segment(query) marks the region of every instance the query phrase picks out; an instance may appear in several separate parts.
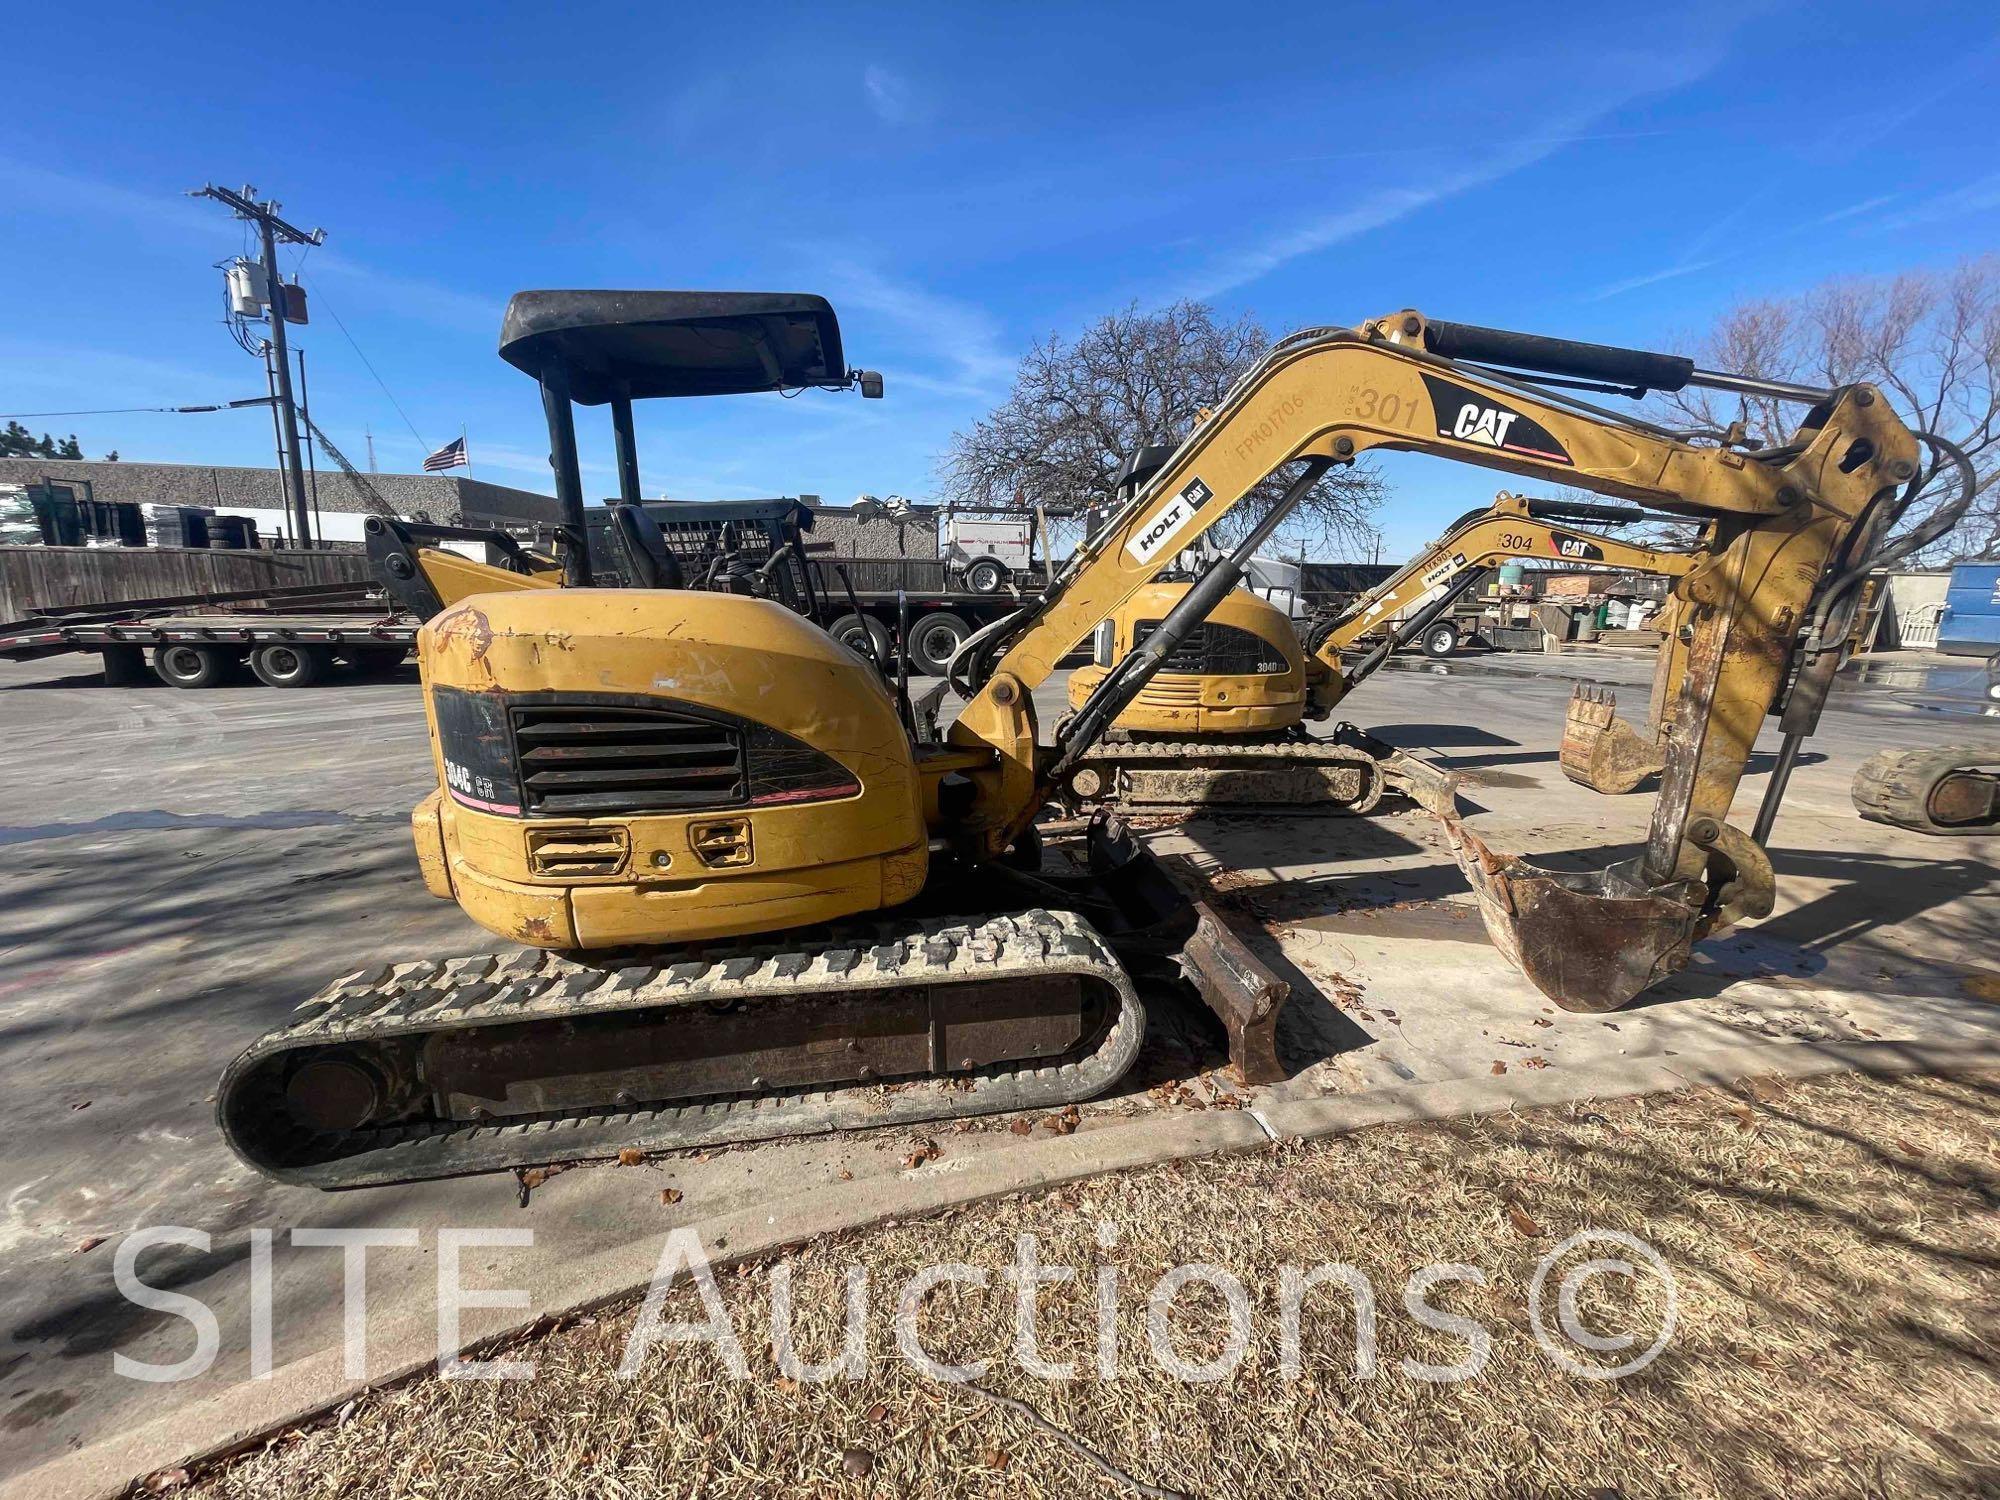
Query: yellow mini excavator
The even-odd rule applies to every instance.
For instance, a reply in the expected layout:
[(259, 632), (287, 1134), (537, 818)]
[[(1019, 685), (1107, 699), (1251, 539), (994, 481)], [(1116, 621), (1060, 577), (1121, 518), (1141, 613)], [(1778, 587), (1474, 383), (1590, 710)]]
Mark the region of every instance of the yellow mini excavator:
[[(970, 640), (953, 665), (969, 700), (940, 741), (872, 665), (775, 599), (683, 588), (592, 588), (571, 403), (611, 407), (621, 495), (638, 498), (632, 406), (640, 398), (880, 384), (846, 366), (833, 309), (814, 296), (531, 291), (510, 302), (500, 352), (541, 384), (566, 535), (563, 588), (508, 568), (425, 623), (418, 648), (437, 785), (412, 820), (424, 882), (510, 945), (495, 954), (389, 965), (340, 978), (228, 1065), (217, 1095), (219, 1126), (245, 1161), (284, 1180), (337, 1187), (708, 1143), (1057, 1105), (1102, 1092), (1131, 1064), (1145, 1023), (1132, 976), (1146, 962), (1201, 963), (1215, 930), (1150, 926), (1119, 877), (1158, 873), (1109, 817), (1091, 828), (1092, 873), (1068, 884), (1035, 869), (1036, 817), (1106, 730), (1234, 586), (1243, 566), (1322, 472), (1379, 447), (1409, 449), (1616, 496), (1708, 523), (1703, 560), (1675, 581), (1686, 647), (1649, 837), (1636, 859), (1580, 874), (1494, 854), (1457, 816), (1450, 778), (1382, 747), (1375, 765), (1439, 819), (1498, 947), (1541, 990), (1569, 1009), (1612, 1010), (1687, 962), (1692, 943), (1770, 910), (1774, 881), (1762, 842), (1829, 683), (1861, 576), (1931, 540), (1965, 508), (1962, 496), (1895, 540), (1890, 529), (1957, 451), (1909, 428), (1870, 385), (1818, 390), (1696, 370), (1686, 359), (1433, 321), (1409, 310), (1350, 329), (1316, 328), (1276, 344), (1032, 602)], [(1039, 745), (1032, 695), (1065, 656), (1270, 474), (1284, 467), (1285, 495), (1105, 677), (1051, 745)], [(1797, 401), (1804, 414), (1790, 440), (1764, 451), (1669, 431), (1581, 400), (1576, 383), (1608, 388), (1710, 386)], [(1785, 739), (1754, 826), (1729, 821), (1751, 741), (1775, 710)], [(1269, 1029), (1274, 991), (1246, 971), (1231, 1040)]]
[[(1646, 518), (1634, 508), (1529, 498), (1502, 491), (1490, 506), (1464, 514), (1412, 560), (1313, 632), (1309, 651), (1287, 613), (1243, 589), (1225, 595), (1128, 705), (1099, 744), (1078, 760), (1063, 791), (1071, 806), (1110, 805), (1151, 810), (1180, 806), (1280, 806), (1363, 813), (1373, 810), (1383, 790), (1382, 778), (1365, 774), (1350, 745), (1319, 739), (1303, 730), (1305, 720), (1322, 720), (1398, 649), (1422, 637), (1491, 566), (1509, 558), (1596, 563), (1677, 578), (1697, 568), (1704, 553), (1665, 551), (1626, 543), (1591, 528), (1624, 525)], [(1570, 778), (1605, 792), (1627, 792), (1659, 767), (1656, 736), (1643, 740), (1616, 716), (1610, 694), (1579, 688), (1567, 717), (1561, 764)], [(1080, 710), (1120, 660), (1148, 639), (1190, 588), (1187, 583), (1152, 583), (1096, 627), (1091, 664), (1072, 671), (1067, 689), (1071, 708)], [(1655, 681), (1663, 694), (1677, 681), (1678, 659), (1669, 634), (1668, 657)]]

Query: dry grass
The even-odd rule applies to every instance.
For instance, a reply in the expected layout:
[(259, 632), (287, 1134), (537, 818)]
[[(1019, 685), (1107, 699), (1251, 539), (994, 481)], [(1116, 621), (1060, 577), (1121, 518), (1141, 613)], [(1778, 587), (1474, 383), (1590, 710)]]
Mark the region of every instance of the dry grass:
[[(993, 1360), (985, 1385), (1019, 1398), (1135, 1477), (1202, 1496), (1320, 1493), (1624, 1495), (1992, 1495), (2000, 1482), (2000, 1381), (1996, 1381), (2000, 1077), (1762, 1083), (1740, 1095), (1706, 1091), (1447, 1125), (1386, 1128), (1326, 1143), (1140, 1172), (796, 1248), (792, 1256), (803, 1358), (837, 1354), (844, 1267), (866, 1265), (874, 1292), (867, 1377), (806, 1385), (780, 1377), (767, 1347), (769, 1287), (765, 1266), (723, 1272), (719, 1282), (755, 1374), (732, 1382), (706, 1347), (657, 1347), (631, 1383), (613, 1377), (633, 1315), (607, 1314), (524, 1343), (540, 1374), (526, 1383), (425, 1382), (365, 1399), (338, 1424), (292, 1435), (197, 1480), (202, 1495), (426, 1497), (780, 1495), (1111, 1496), (1120, 1489), (1023, 1418), (919, 1373), (895, 1355), (890, 1320), (896, 1291), (919, 1265), (957, 1259), (997, 1273), (988, 1289), (947, 1284), (927, 1300), (920, 1327), (934, 1358)], [(1560, 1372), (1527, 1333), (1526, 1284), (1539, 1256), (1582, 1227), (1626, 1229), (1660, 1249), (1678, 1277), (1679, 1327), (1656, 1364), (1616, 1382)], [(1161, 1376), (1145, 1340), (1145, 1293), (1166, 1266), (1199, 1259), (1231, 1269), (1253, 1289), (1256, 1332), (1232, 1378), (1190, 1386)], [(1347, 1261), (1369, 1275), (1380, 1302), (1380, 1371), (1357, 1379), (1353, 1325), (1337, 1287), (1307, 1303), (1304, 1379), (1278, 1373), (1277, 1266)], [(1461, 1360), (1464, 1340), (1417, 1325), (1398, 1300), (1409, 1271), (1434, 1260), (1478, 1265), (1488, 1281), (1434, 1290), (1431, 1302), (1478, 1319), (1493, 1336), (1487, 1369), (1463, 1384), (1430, 1384), (1401, 1372), (1399, 1360)], [(1019, 1231), (1039, 1234), (1043, 1262), (1079, 1266), (1081, 1282), (1042, 1293), (1043, 1357), (1078, 1361), (1080, 1379), (1040, 1380), (1010, 1362), (1014, 1289), (1001, 1278)], [(1581, 1300), (1587, 1324), (1649, 1333), (1659, 1297), (1601, 1278)], [(1182, 1295), (1173, 1324), (1183, 1358), (1208, 1358), (1226, 1325), (1220, 1300), (1198, 1287)], [(1095, 1267), (1118, 1271), (1118, 1379), (1096, 1379)], [(691, 1290), (669, 1297), (669, 1318), (701, 1316)]]

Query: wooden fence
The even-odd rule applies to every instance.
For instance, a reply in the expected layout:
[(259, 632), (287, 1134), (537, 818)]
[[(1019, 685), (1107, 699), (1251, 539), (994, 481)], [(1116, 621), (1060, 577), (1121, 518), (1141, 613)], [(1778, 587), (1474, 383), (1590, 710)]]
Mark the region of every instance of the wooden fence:
[(20, 620), (38, 608), (245, 591), (265, 587), (277, 588), (374, 580), (366, 555), (357, 551), (249, 550), (161, 548), (91, 548), (0, 546), (0, 622)]

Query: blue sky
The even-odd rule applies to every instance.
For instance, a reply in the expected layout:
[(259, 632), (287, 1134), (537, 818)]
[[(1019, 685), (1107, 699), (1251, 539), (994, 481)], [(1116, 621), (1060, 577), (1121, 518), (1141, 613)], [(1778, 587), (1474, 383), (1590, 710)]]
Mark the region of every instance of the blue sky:
[[(1734, 300), (2000, 249), (2000, 16), (1990, 4), (1583, 7), (1438, 3), (1409, 7), (1053, 6), (347, 6), (283, 12), (270, 61), (242, 7), (105, 2), (79, 11), (34, 6), (9, 23), (10, 54), (50, 65), (0, 120), (0, 412), (180, 404), (258, 394), (262, 375), (219, 326), (219, 259), (241, 249), (241, 229), (220, 207), (180, 196), (205, 180), (255, 184), (329, 239), (303, 262), (315, 305), (307, 346), (316, 417), (357, 460), (369, 427), (384, 469), (404, 469), (466, 427), (479, 478), (548, 489), (534, 387), (493, 354), (506, 295), (526, 286), (807, 289), (833, 298), (853, 361), (887, 372), (887, 401), (826, 394), (653, 404), (641, 414), (645, 488), (684, 498), (931, 491), (934, 460), (951, 433), (1001, 398), (1024, 345), (1123, 305), (1197, 295), (1281, 331), (1417, 306), (1437, 316), (1589, 339), (1674, 348)], [(137, 459), (268, 463), (269, 420), (257, 410), (216, 416), (91, 416), (30, 422)], [(1483, 473), (1400, 455), (1389, 460), (1384, 556), (1403, 555), (1496, 487)], [(588, 415), (587, 485), (609, 493), (608, 441)], [(407, 425), (329, 315), (336, 311), (408, 415)]]

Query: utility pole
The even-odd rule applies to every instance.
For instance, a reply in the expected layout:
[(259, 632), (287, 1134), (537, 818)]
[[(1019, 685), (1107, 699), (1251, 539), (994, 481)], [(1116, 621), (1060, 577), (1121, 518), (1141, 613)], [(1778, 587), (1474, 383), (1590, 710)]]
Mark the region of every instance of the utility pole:
[(285, 293), (279, 274), (275, 248), (279, 242), (316, 247), (324, 242), (325, 230), (302, 231), (278, 216), (279, 203), (256, 201), (256, 189), (247, 185), (239, 192), (208, 184), (188, 195), (213, 199), (230, 207), (238, 217), (256, 224), (261, 238), (266, 303), (269, 313), (277, 398), (282, 427), (283, 468), (297, 545), (310, 547), (312, 535), (285, 329)]

